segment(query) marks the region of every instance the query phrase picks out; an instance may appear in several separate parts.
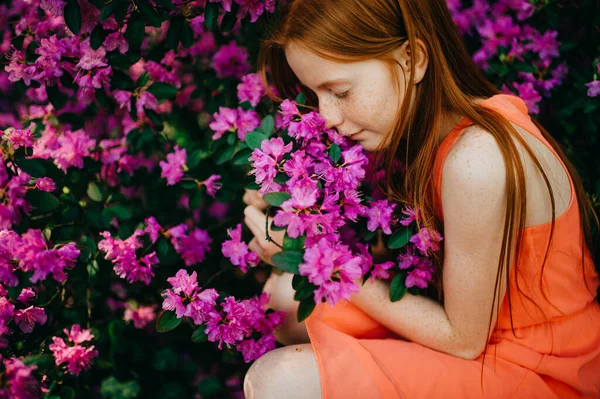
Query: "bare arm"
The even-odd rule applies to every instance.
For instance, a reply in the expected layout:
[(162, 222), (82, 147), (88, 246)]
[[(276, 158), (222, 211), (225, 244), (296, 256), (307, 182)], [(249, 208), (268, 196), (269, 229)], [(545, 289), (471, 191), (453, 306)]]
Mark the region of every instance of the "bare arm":
[[(503, 232), (506, 201), (506, 174), (505, 165), (498, 145), (490, 134), (476, 127), (469, 131), (465, 131), (444, 162), (441, 192), (444, 216), (444, 266), (443, 283), (445, 295), (444, 305), (423, 296), (415, 296), (408, 293), (399, 302), (391, 303), (388, 297), (388, 284), (382, 281), (367, 282), (351, 299), (356, 305), (376, 320), (401, 336), (435, 350), (467, 359), (475, 359), (484, 350), (489, 338), (486, 334), (492, 305)], [(496, 300), (501, 301), (506, 291), (505, 285), (501, 284)], [(495, 307), (492, 317), (492, 330), (497, 318)], [(514, 242), (509, 252), (514, 252)]]
[(293, 275), (289, 273), (284, 273), (280, 275), (273, 272), (265, 284), (263, 291), (271, 295), (270, 300), (267, 306), (276, 310), (286, 312), (286, 317), (284, 323), (274, 331), (277, 341), (285, 345), (304, 343), (310, 342), (304, 321), (300, 323), (297, 322), (297, 311), (299, 302), (294, 300), (293, 297), (295, 292), (292, 287), (292, 281)]

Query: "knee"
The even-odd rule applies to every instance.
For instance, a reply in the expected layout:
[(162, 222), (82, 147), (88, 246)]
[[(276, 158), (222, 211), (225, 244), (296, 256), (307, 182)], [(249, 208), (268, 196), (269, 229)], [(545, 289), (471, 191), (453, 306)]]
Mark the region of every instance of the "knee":
[(292, 367), (290, 360), (281, 354), (282, 348), (267, 353), (255, 361), (249, 369), (244, 379), (244, 394), (246, 399), (269, 399), (278, 397), (274, 391), (274, 388), (280, 386), (286, 379), (286, 374), (288, 376)]
[(296, 346), (285, 347), (277, 349), (267, 353), (253, 363), (244, 379), (244, 394), (246, 399), (260, 399), (301, 398), (315, 398), (320, 397), (320, 388), (316, 361), (308, 356), (314, 356), (307, 346), (301, 345), (307, 351), (298, 351)]

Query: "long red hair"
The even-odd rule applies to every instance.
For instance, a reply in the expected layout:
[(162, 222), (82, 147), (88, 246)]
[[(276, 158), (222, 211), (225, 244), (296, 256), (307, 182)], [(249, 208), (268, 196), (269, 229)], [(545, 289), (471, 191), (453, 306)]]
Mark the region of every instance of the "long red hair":
[[(508, 265), (514, 265), (514, 275), (517, 276), (526, 208), (524, 168), (514, 139), (526, 150), (546, 182), (552, 206), (552, 219), (550, 237), (541, 270), (542, 275), (550, 247), (556, 220), (554, 196), (548, 177), (530, 147), (504, 116), (492, 109), (471, 103), (474, 98), (488, 98), (499, 93), (478, 68), (467, 51), (453, 21), (445, 0), (422, 0), (418, 1), (396, 0), (290, 0), (277, 19), (266, 25), (267, 37), (261, 44), (258, 60), (258, 69), (270, 98), (278, 103), (284, 98), (295, 98), (300, 88), (307, 96), (307, 106), (312, 109), (318, 106), (316, 96), (298, 80), (287, 63), (284, 50), (291, 41), (302, 44), (321, 57), (339, 62), (352, 62), (378, 58), (388, 64), (397, 85), (399, 79), (392, 51), (407, 41), (411, 49), (417, 49), (416, 38), (423, 41), (430, 56), (426, 74), (418, 85), (406, 84), (404, 98), (411, 99), (415, 95), (415, 106), (410, 107), (410, 101), (403, 101), (397, 113), (395, 127), (375, 153), (377, 161), (386, 167), (388, 179), (388, 192), (393, 200), (411, 205), (421, 210), (421, 226), (443, 231), (443, 223), (435, 213), (432, 180), (435, 156), (441, 140), (441, 116), (445, 111), (465, 116), (494, 136), (502, 153), (506, 166), (507, 205), (501, 255), (498, 264), (494, 297), (488, 325), (488, 338), (491, 330), (494, 313), (498, 311), (503, 298), (499, 297), (501, 278), (505, 277), (510, 310), (511, 297)], [(585, 284), (585, 251), (588, 247), (595, 264), (591, 227), (591, 221), (599, 226), (598, 218), (584, 190), (581, 179), (557, 142), (535, 119), (535, 124), (563, 161), (573, 181), (579, 206), (582, 233), (582, 266)], [(443, 251), (434, 254), (438, 270), (438, 300), (443, 303), (442, 271)], [(392, 167), (395, 159), (403, 160), (407, 169), (402, 179)], [(280, 97), (268, 89), (267, 71), (269, 73)], [(510, 318), (513, 334), (515, 334), (511, 310)], [(520, 290), (517, 283), (517, 291), (535, 303)]]

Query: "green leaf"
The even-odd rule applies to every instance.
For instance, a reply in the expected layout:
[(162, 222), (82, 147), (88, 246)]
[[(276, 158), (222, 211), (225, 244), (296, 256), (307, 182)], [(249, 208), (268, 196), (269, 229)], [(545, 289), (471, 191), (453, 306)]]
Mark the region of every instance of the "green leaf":
[(127, 220), (131, 219), (132, 215), (132, 211), (128, 208), (122, 205), (116, 205), (109, 208), (108, 209), (120, 220)]
[(52, 104), (57, 110), (61, 110), (66, 104), (68, 99), (66, 95), (61, 92), (56, 85), (54, 86), (46, 86), (46, 90), (49, 99)]
[(310, 298), (314, 298), (314, 291), (316, 287), (308, 281), (308, 277), (300, 281), (295, 289), (296, 291), (294, 295), (294, 300), (298, 301), (302, 301)]
[(161, 27), (162, 23), (160, 16), (155, 9), (151, 6), (149, 2), (145, 1), (139, 1), (138, 4), (141, 15), (148, 25), (159, 28)]
[(111, 16), (116, 10), (124, 1), (125, 0), (113, 0), (110, 2), (105, 4), (101, 12), (100, 16), (100, 20), (105, 20)]
[(86, 269), (88, 273), (88, 277), (90, 282), (93, 286), (97, 281), (97, 274), (99, 270), (99, 266), (96, 260), (95, 259), (86, 265)]
[(219, 11), (221, 7), (218, 2), (208, 2), (206, 5), (204, 15), (205, 20), (204, 24), (207, 30), (211, 31), (215, 31), (218, 25)]
[(268, 139), (268, 137), (261, 132), (256, 130), (251, 132), (246, 135), (245, 140), (246, 143), (250, 149), (260, 148), (263, 141)]
[(88, 185), (87, 192), (88, 197), (92, 200), (96, 202), (102, 202), (104, 198), (104, 194), (101, 188), (94, 182), (90, 182)]
[(144, 111), (147, 117), (156, 125), (158, 130), (162, 131), (164, 127), (162, 120), (162, 118), (153, 110), (147, 109), (149, 108), (144, 107)]
[(147, 89), (150, 93), (154, 95), (158, 100), (175, 99), (177, 92), (177, 88), (170, 84), (162, 82), (155, 82)]
[(244, 148), (236, 153), (233, 158), (233, 164), (239, 166), (241, 166), (249, 164), (249, 160), (248, 159), (251, 155), (252, 154), (252, 150), (248, 148)]
[(329, 154), (332, 159), (334, 163), (336, 163), (340, 160), (341, 156), (341, 148), (336, 144), (332, 144), (329, 150)]
[(167, 46), (172, 49), (176, 50), (181, 39), (182, 32), (182, 28), (184, 21), (183, 17), (179, 16), (175, 16), (171, 19), (169, 29), (167, 33), (166, 40)]
[(267, 115), (262, 121), (260, 125), (259, 129), (265, 136), (269, 137), (273, 134), (275, 123), (274, 124), (274, 119), (272, 115)]
[(404, 227), (399, 230), (395, 231), (390, 238), (387, 245), (391, 249), (398, 249), (404, 247), (409, 241), (413, 234), (411, 229), (407, 227)]
[(193, 33), (192, 29), (189, 23), (185, 22), (183, 25), (181, 32), (181, 44), (182, 44), (184, 48), (190, 48), (194, 42)]
[(280, 172), (275, 176), (274, 181), (279, 184), (285, 184), (289, 179), (290, 181), (290, 176), (283, 172)]
[(273, 254), (271, 258), (272, 263), (278, 268), (286, 272), (294, 274), (298, 274), (298, 268), (301, 263), (303, 263), (303, 253), (299, 251), (284, 251)]
[(300, 251), (304, 249), (305, 242), (306, 240), (306, 236), (304, 235), (294, 238), (289, 237), (286, 232), (285, 236), (284, 234), (283, 247), (284, 251)]
[(297, 318), (298, 322), (301, 322), (305, 320), (312, 312), (316, 306), (315, 302), (313, 297), (311, 297), (300, 301), (299, 307), (298, 305)]
[[(220, 27), (221, 32), (228, 32), (232, 30), (235, 25), (237, 21), (237, 11), (232, 8), (231, 11), (226, 13), (222, 19)], [(237, 4), (238, 3), (233, 3), (232, 6)], [(239, 9), (239, 4), (238, 7)]]
[(227, 145), (220, 147), (215, 154), (215, 164), (220, 165), (230, 160), (233, 155), (235, 151), (235, 146)]
[(191, 337), (191, 342), (196, 343), (204, 342), (208, 341), (208, 337), (204, 330), (202, 326), (194, 330), (194, 331)]
[(187, 190), (195, 189), (198, 188), (198, 183), (196, 183), (196, 181), (185, 180), (181, 180), (179, 183), (181, 187)]
[(128, 91), (132, 91), (135, 89), (135, 85), (131, 77), (122, 71), (117, 69), (113, 69), (111, 80), (111, 90), (113, 91), (117, 89)]
[(391, 302), (395, 302), (400, 300), (406, 294), (407, 290), (405, 283), (405, 273), (398, 273), (393, 279), (391, 283), (390, 288), (389, 297)]
[(64, 8), (64, 19), (66, 24), (69, 29), (74, 35), (78, 35), (81, 28), (81, 10), (77, 0), (67, 0), (67, 3)]
[(284, 192), (272, 192), (264, 195), (263, 198), (264, 201), (273, 206), (281, 206), (282, 203), (290, 199), (291, 197), (292, 196), (288, 193)]
[(301, 284), (303, 280), (307, 280), (307, 277), (299, 274), (294, 274), (293, 276), (292, 283), (292, 287), (294, 290), (298, 290), (299, 285)]
[(34, 177), (44, 177), (46, 172), (44, 167), (42, 163), (38, 159), (34, 158), (23, 158), (15, 160), (15, 162), (20, 169), (24, 172)]
[(40, 191), (36, 190), (28, 190), (24, 198), (37, 210), (41, 212), (49, 212), (57, 208), (60, 204), (59, 200), (53, 195), (47, 192)]
[(160, 315), (157, 321), (157, 326), (156, 328), (157, 332), (164, 333), (170, 331), (174, 329), (182, 323), (182, 319), (176, 317), (175, 312), (169, 311), (163, 311)]
[(305, 105), (306, 103), (306, 97), (305, 93), (301, 92), (302, 93), (299, 93), (295, 100), (296, 103), (301, 105)]
[(54, 360), (53, 356), (49, 354), (45, 355), (40, 354), (38, 355), (34, 355), (28, 356), (23, 359), (23, 363), (28, 366), (34, 365), (38, 366), (39, 369), (44, 370), (49, 368), (54, 365)]
[(256, 190), (260, 189), (260, 185), (258, 184), (254, 181), (249, 181), (244, 187), (249, 190)]
[(148, 72), (145, 72), (141, 74), (136, 81), (135, 86), (138, 88), (140, 88), (144, 86), (149, 82), (150, 78), (150, 76)]
[(113, 399), (133, 399), (138, 398), (141, 390), (139, 383), (134, 380), (124, 382), (120, 382), (116, 377), (111, 376), (103, 380), (100, 389), (100, 393), (102, 398)]
[(171, 0), (155, 0), (156, 3), (160, 5), (169, 10), (176, 10), (176, 8), (173, 4)]
[(145, 23), (140, 19), (139, 14), (135, 13), (130, 18), (127, 23), (127, 29), (124, 35), (129, 45), (130, 49), (134, 50), (139, 51), (145, 37)]

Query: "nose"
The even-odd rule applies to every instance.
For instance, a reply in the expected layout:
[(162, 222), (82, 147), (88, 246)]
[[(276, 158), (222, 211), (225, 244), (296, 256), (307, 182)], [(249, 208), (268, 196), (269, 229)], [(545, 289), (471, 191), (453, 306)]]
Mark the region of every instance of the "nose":
[(324, 100), (319, 102), (319, 112), (323, 117), (326, 121), (326, 129), (339, 128), (343, 122), (343, 116), (342, 114), (336, 105), (332, 104), (332, 101)]

